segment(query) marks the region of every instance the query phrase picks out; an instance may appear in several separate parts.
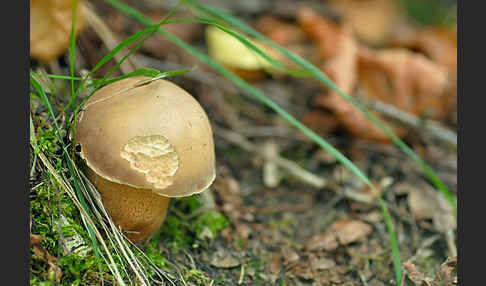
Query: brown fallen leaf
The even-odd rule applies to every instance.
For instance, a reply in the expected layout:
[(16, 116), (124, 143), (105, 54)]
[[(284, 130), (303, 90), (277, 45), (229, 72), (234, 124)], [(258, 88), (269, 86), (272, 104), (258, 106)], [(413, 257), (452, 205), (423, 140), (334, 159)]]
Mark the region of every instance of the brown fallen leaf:
[(441, 264), (440, 268), (437, 271), (434, 279), (427, 277), (417, 269), (413, 263), (409, 261), (403, 263), (404, 270), (407, 276), (415, 285), (420, 286), (453, 286), (457, 285), (457, 256), (447, 258), (445, 262)]
[(339, 246), (336, 235), (331, 231), (327, 230), (322, 233), (323, 234), (312, 236), (306, 245), (306, 249), (312, 251), (321, 251), (319, 250), (331, 251), (335, 249)]
[(282, 250), (283, 260), (283, 264), (287, 267), (288, 267), (295, 264), (296, 263), (300, 260), (300, 257), (295, 250), (289, 247), (284, 247)]
[[(451, 80), (446, 68), (425, 57), (421, 54), (402, 49), (371, 50), (359, 45), (353, 32), (352, 26), (345, 19), (338, 24), (324, 17), (307, 7), (299, 9), (297, 20), (304, 33), (313, 40), (320, 50), (320, 56), (324, 63), (322, 67), (323, 72), (348, 96), (353, 96), (357, 91), (358, 95), (368, 99), (376, 99), (393, 105), (401, 110), (422, 116), (438, 119), (442, 119), (454, 103), (447, 94), (455, 87), (449, 83)], [(368, 140), (390, 143), (391, 139), (354, 106), (335, 92), (324, 87), (329, 92), (317, 98), (317, 104), (331, 110), (353, 136)], [(403, 137), (407, 131), (405, 127), (390, 123), (375, 112), (369, 112), (399, 137)], [(383, 0), (365, 1), (377, 3)], [(344, 2), (354, 2), (354, 0), (345, 0)]]
[(328, 258), (323, 257), (311, 256), (310, 261), (313, 269), (318, 270), (326, 270), (334, 268), (336, 265), (335, 261)]
[(213, 266), (215, 267), (222, 268), (232, 268), (240, 265), (240, 261), (233, 254), (222, 249), (218, 249), (212, 256), (209, 263)]
[[(30, 56), (33, 58), (42, 62), (49, 62), (55, 59), (68, 50), (72, 19), (72, 9), (73, 1), (57, 0), (30, 0)], [(77, 33), (81, 32), (86, 26), (84, 18), (85, 9), (83, 1), (78, 1), (75, 29)]]
[(453, 257), (451, 257), (447, 258), (445, 262), (441, 265), (439, 270), (436, 275), (436, 279), (434, 281), (434, 286), (444, 285), (445, 286), (453, 286), (457, 285), (458, 281), (457, 276), (457, 256)]
[(319, 50), (319, 54), (322, 59), (327, 59), (333, 57), (339, 48), (338, 42), (341, 35), (341, 29), (338, 24), (327, 18), (321, 16), (310, 7), (302, 6), (297, 13), (297, 22), (299, 26), (305, 34), (317, 44)]
[(254, 22), (254, 28), (258, 31), (265, 35), (277, 44), (286, 46), (303, 41), (305, 37), (301, 29), (300, 29), (295, 25), (284, 21), (274, 16), (269, 15), (265, 15)]
[[(241, 238), (248, 238), (251, 231), (247, 225), (240, 222), (240, 220), (244, 217), (246, 213), (243, 204), (240, 193), (240, 187), (237, 181), (233, 178), (228, 175), (220, 174), (215, 180), (213, 185), (215, 191), (219, 197), (222, 201), (222, 205), (220, 209), (230, 220), (235, 227), (238, 234)], [(230, 241), (234, 238), (234, 234), (229, 232), (229, 228), (224, 230), (223, 230), (222, 234)]]
[(271, 273), (272, 274), (276, 274), (280, 271), (281, 267), (281, 254), (279, 253), (273, 253), (272, 256), (271, 262), (269, 266), (269, 270)]
[(47, 263), (49, 267), (47, 272), (50, 279), (54, 279), (58, 283), (60, 283), (63, 274), (61, 268), (57, 264), (57, 258), (53, 256), (43, 247), (40, 244), (44, 237), (40, 235), (30, 234), (30, 243), (35, 255)]
[(435, 190), (429, 186), (425, 184), (421, 184), (419, 185), (411, 186), (408, 192), (407, 201), (411, 212), (415, 218), (419, 220), (431, 218), (433, 217), (436, 210), (436, 200), (437, 198)]
[[(352, 96), (356, 88), (358, 81), (358, 57), (360, 48), (350, 25), (346, 23), (337, 24), (326, 18), (318, 14), (310, 8), (304, 7), (299, 10), (297, 20), (301, 28), (316, 44), (319, 48), (321, 60), (325, 61), (322, 67), (323, 72), (347, 95)], [(390, 140), (383, 131), (369, 120), (350, 103), (335, 92), (323, 86), (324, 89), (329, 90), (327, 94), (317, 97), (317, 104), (329, 109), (333, 112), (340, 123), (344, 125), (353, 136), (369, 140), (384, 142), (390, 142)], [(394, 128), (395, 133), (401, 133), (400, 129)], [(385, 123), (388, 127), (393, 129), (393, 127)], [(379, 118), (376, 114), (372, 113)]]
[(306, 261), (301, 261), (291, 269), (292, 273), (296, 275), (297, 277), (308, 280), (313, 280), (314, 278), (314, 273), (310, 264), (310, 262)]
[(432, 285), (430, 281), (432, 280), (432, 279), (425, 277), (425, 275), (419, 271), (413, 263), (409, 261), (407, 261), (402, 264), (404, 269), (407, 276), (415, 285), (420, 286), (430, 286)]
[[(319, 59), (316, 55), (315, 46), (308, 44), (308, 40), (304, 32), (296, 25), (283, 20), (275, 16), (270, 15), (266, 15), (254, 21), (254, 28), (258, 31), (266, 36), (273, 41), (289, 50), (293, 53), (314, 63), (318, 63)], [(279, 57), (278, 58), (285, 66), (293, 68), (299, 68), (299, 66), (294, 62), (286, 57)], [(270, 70), (273, 76), (279, 78), (283, 76), (278, 71)]]
[(396, 2), (392, 0), (369, 0), (365, 1), (359, 0), (330, 0), (330, 6), (337, 11), (346, 22), (350, 24), (353, 30), (359, 39), (367, 44), (376, 46), (378, 45), (382, 45), (391, 37), (397, 26), (402, 22), (404, 18)]
[(429, 117), (436, 119), (441, 119), (444, 115), (444, 108), (442, 104), (445, 98), (443, 94), (447, 91), (448, 79), (447, 69), (435, 63), (421, 54), (402, 49), (389, 49), (377, 51), (361, 48), (359, 54), (359, 68), (360, 90), (364, 97), (376, 98), (411, 113), (422, 116), (428, 113)]
[(444, 26), (431, 26), (424, 29), (409, 29), (403, 32), (397, 33), (397, 38), (392, 42), (392, 46), (404, 48), (415, 51), (424, 55), (439, 65), (444, 67), (448, 72), (448, 91), (443, 104), (445, 109), (452, 114), (457, 111), (457, 26), (452, 27)]
[(407, 194), (408, 207), (416, 220), (432, 219), (433, 223), (434, 229), (442, 233), (444, 233), (450, 230), (455, 230), (457, 227), (457, 220), (453, 209), (449, 202), (445, 199), (443, 195), (428, 184), (422, 181), (418, 181), (414, 183), (398, 183), (394, 188), (397, 193)]
[(304, 124), (315, 132), (321, 134), (327, 134), (333, 131), (339, 126), (339, 122), (334, 115), (329, 112), (327, 112), (320, 110), (314, 110), (305, 113), (301, 119)]
[(334, 222), (331, 226), (331, 228), (335, 233), (340, 244), (346, 245), (354, 242), (362, 240), (368, 236), (372, 231), (372, 226), (359, 220), (345, 219), (341, 219)]
[(457, 69), (457, 27), (435, 26), (431, 26), (424, 29), (406, 31), (402, 33), (397, 33), (397, 37), (392, 41), (391, 45), (394, 47), (400, 47), (419, 52), (423, 54), (439, 65), (447, 67), (447, 69), (452, 71)]

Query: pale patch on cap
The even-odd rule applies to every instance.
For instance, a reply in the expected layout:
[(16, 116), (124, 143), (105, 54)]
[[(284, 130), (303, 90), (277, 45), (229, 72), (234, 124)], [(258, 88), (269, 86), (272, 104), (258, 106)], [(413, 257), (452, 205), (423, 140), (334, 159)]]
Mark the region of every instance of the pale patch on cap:
[(169, 140), (165, 137), (161, 135), (151, 135), (149, 136), (138, 136), (130, 139), (124, 147), (123, 151), (121, 153), (121, 157), (129, 161), (131, 168), (145, 174), (146, 180), (156, 188), (161, 189), (165, 188), (173, 183), (173, 178), (179, 166), (178, 156)]

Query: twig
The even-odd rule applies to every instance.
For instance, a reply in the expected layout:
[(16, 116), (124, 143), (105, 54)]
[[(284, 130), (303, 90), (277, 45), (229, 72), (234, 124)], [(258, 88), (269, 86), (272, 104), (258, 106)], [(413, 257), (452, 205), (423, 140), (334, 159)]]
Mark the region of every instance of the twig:
[(279, 167), (287, 171), (291, 175), (305, 183), (311, 186), (318, 188), (323, 188), (328, 183), (324, 179), (315, 175), (304, 169), (292, 161), (284, 158), (279, 155), (272, 157), (270, 157), (254, 144), (249, 141), (246, 137), (238, 133), (225, 129), (213, 126), (214, 134), (238, 146), (246, 151), (258, 154), (267, 160), (272, 160)]
[(445, 233), (447, 244), (450, 254), (451, 257), (453, 257), (457, 256), (457, 248), (455, 244), (455, 239), (454, 230), (450, 229), (448, 229)]
[(263, 182), (265, 186), (270, 188), (274, 188), (280, 185), (280, 182), (282, 177), (278, 167), (276, 164), (274, 159), (279, 156), (279, 147), (277, 143), (272, 139), (268, 139), (262, 146), (263, 152), (268, 156), (264, 161), (262, 170), (263, 172)]
[(361, 98), (365, 106), (389, 118), (407, 126), (422, 134), (427, 133), (435, 138), (451, 145), (457, 148), (457, 134), (443, 126), (439, 122), (430, 120), (424, 120), (412, 114), (399, 109), (391, 105), (376, 99), (367, 99)]
[(238, 285), (241, 285), (243, 282), (245, 271), (244, 263), (242, 263), (241, 266), (240, 276), (238, 281)]

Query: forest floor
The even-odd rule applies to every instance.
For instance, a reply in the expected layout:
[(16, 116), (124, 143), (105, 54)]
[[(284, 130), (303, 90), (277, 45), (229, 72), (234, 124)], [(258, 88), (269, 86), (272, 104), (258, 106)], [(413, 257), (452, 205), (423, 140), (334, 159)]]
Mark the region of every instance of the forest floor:
[[(169, 78), (194, 96), (207, 113), (213, 128), (216, 155), (217, 177), (212, 186), (202, 194), (187, 198), (172, 199), (163, 229), (141, 247), (155, 263), (168, 274), (175, 285), (396, 285), (393, 255), (383, 213), (372, 189), (338, 161), (265, 105), (236, 87), (213, 70), (159, 35), (153, 35), (126, 62), (135, 67), (151, 67), (162, 71), (198, 67), (187, 74)], [(386, 10), (375, 16), (374, 30), (360, 29), (350, 6), (354, 1), (243, 1), (239, 4), (213, 0), (205, 2), (227, 11), (322, 68), (339, 87), (357, 94), (381, 94), (370, 98), (406, 112), (422, 124), (396, 123), (399, 116), (392, 112), (394, 128), (406, 144), (428, 164), (453, 194), (457, 195), (457, 153), (455, 144), (442, 136), (456, 130), (457, 116), (455, 84), (457, 64), (449, 61), (457, 51), (442, 43), (440, 52), (430, 42), (453, 38), (455, 25), (435, 24), (412, 24), (410, 19), (389, 7), (392, 1), (370, 0)], [(457, 256), (456, 241), (456, 216), (450, 205), (418, 165), (395, 145), (380, 139), (355, 113), (345, 113), (346, 106), (316, 80), (262, 71), (247, 73), (236, 70), (243, 77), (250, 79), (253, 86), (308, 126), (353, 162), (369, 178), (383, 198), (390, 213), (399, 247), (405, 285), (455, 285)], [(89, 246), (89, 238), (78, 211), (70, 199), (32, 152), (30, 186), (31, 240), (31, 285), (51, 285), (52, 274), (56, 272), (59, 285), (112, 285), (113, 279)], [(66, 168), (52, 122), (40, 98), (31, 95), (31, 112), (42, 151), (62, 170)], [(75, 73), (79, 75), (93, 67), (108, 52), (105, 35), (88, 25), (77, 37)], [(120, 41), (144, 27), (104, 2), (89, 1), (113, 36)], [(204, 25), (197, 23), (176, 23), (167, 25), (168, 30), (202, 51), (207, 51)], [(70, 82), (62, 79), (48, 79), (54, 91), (48, 95), (57, 115), (70, 99)], [(47, 64), (32, 60), (31, 71), (69, 76), (69, 55), (65, 55)], [(165, 15), (175, 3), (158, 4), (154, 1), (124, 1), (155, 20)], [(63, 250), (64, 240), (73, 232), (81, 235), (85, 252)], [(430, 116), (440, 127), (438, 132), (428, 132), (423, 119), (430, 108), (439, 110), (440, 116)], [(392, 93), (391, 98), (404, 98), (422, 107), (404, 107), (397, 99), (386, 100), (385, 91)], [(398, 48), (405, 50), (406, 64), (386, 52)], [(102, 77), (117, 62), (112, 60), (91, 76)], [(174, 18), (185, 19), (195, 17), (183, 8)], [(70, 143), (68, 124), (63, 123), (64, 140)], [(436, 79), (435, 69), (444, 73), (445, 80)], [(439, 99), (423, 100), (418, 96), (443, 96)], [(346, 43), (352, 43), (355, 52), (346, 51)], [(62, 231), (57, 228), (62, 218), (66, 218)], [(388, 81), (384, 90), (377, 79)], [(381, 118), (388, 118), (377, 110), (373, 111)], [(346, 27), (352, 27), (354, 34), (348, 34)], [(413, 93), (418, 97), (410, 100), (406, 97)], [(334, 68), (325, 63), (336, 61)]]

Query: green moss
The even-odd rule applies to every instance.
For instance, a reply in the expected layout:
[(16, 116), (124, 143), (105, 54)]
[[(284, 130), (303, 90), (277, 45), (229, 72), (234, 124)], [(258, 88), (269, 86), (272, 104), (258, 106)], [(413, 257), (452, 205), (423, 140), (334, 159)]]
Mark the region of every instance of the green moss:
[(167, 268), (167, 264), (162, 252), (160, 251), (159, 246), (160, 232), (153, 237), (153, 238), (147, 245), (144, 251), (145, 253), (153, 263), (161, 269)]
[(103, 267), (104, 263), (102, 259), (98, 259), (92, 256), (82, 257), (75, 254), (69, 254), (71, 255), (61, 256), (58, 263), (63, 272), (62, 280), (64, 285), (85, 285), (83, 277), (89, 272), (95, 272), (100, 271), (105, 272), (109, 270), (107, 268)]
[(218, 233), (218, 232), (226, 227), (229, 223), (227, 219), (224, 215), (219, 212), (212, 210), (201, 213), (195, 220), (194, 225), (194, 229), (196, 233), (196, 236), (200, 237), (204, 229), (204, 228), (208, 228), (211, 232), (214, 238)]
[(197, 195), (185, 198), (175, 199), (173, 204), (171, 205), (171, 209), (177, 209), (177, 213), (173, 211), (170, 211), (161, 229), (160, 235), (166, 244), (171, 245), (176, 248), (189, 245), (199, 247), (199, 244), (194, 242), (197, 238), (201, 239), (207, 236), (203, 235), (209, 233), (210, 238), (216, 237), (219, 231), (226, 227), (229, 224), (227, 218), (220, 212), (212, 210), (204, 211), (188, 220), (184, 218), (203, 207), (202, 204)]
[(186, 271), (183, 276), (185, 281), (193, 284), (199, 286), (203, 286), (208, 285), (212, 281), (209, 277), (208, 278), (204, 272), (198, 269), (191, 269), (187, 271)]
[[(76, 254), (64, 254), (62, 247), (59, 243), (59, 233), (58, 233), (60, 221), (59, 212), (68, 220), (69, 225), (61, 225), (60, 229), (64, 237), (69, 237), (74, 235), (78, 235), (83, 239), (85, 244), (91, 244), (88, 235), (82, 224), (79, 212), (74, 204), (62, 188), (56, 185), (57, 193), (52, 184), (53, 180), (46, 178), (39, 185), (31, 190), (30, 195), (30, 211), (32, 218), (32, 234), (41, 235), (45, 238), (41, 241), (40, 246), (46, 249), (51, 255), (59, 258), (58, 263), (63, 274), (61, 282), (62, 285), (81, 285), (82, 280), (81, 277), (85, 276), (87, 272), (108, 272), (108, 268), (104, 264), (102, 260), (90, 255), (83, 257)], [(31, 254), (31, 285), (50, 285), (48, 274), (48, 265), (44, 260)]]

